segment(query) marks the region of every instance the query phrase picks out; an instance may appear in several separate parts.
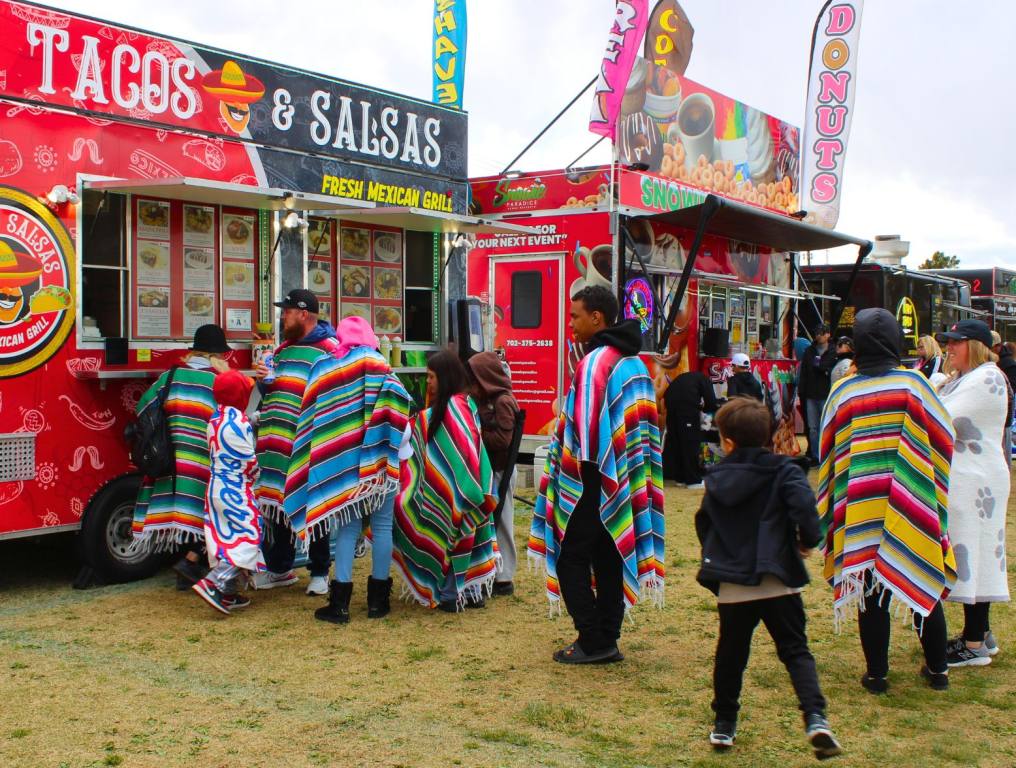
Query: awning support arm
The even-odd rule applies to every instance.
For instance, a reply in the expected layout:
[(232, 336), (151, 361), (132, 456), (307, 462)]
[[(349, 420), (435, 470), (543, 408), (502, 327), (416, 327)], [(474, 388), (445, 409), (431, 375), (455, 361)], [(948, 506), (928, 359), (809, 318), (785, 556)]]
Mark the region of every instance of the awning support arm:
[(528, 151), (585, 93), (589, 88), (593, 86), (597, 79), (595, 76), (584, 87), (532, 140), (521, 152), (506, 165), (499, 175), (503, 176), (513, 167), (515, 163), (525, 155)]
[[(812, 292), (800, 268), (798, 258), (793, 259), (795, 273), (800, 285), (803, 285), (805, 292)], [(813, 298), (809, 296), (808, 300), (811, 305), (816, 317), (819, 318), (819, 322), (824, 322), (821, 311)], [(794, 316), (795, 322), (799, 322), (799, 314), (797, 311), (797, 303), (799, 299), (794, 301)], [(805, 329), (805, 333), (810, 339), (810, 333), (811, 329)]]
[(660, 355), (665, 352), (675, 325), (677, 315), (689, 282), (693, 268), (710, 220), (722, 206), (722, 201), (710, 193), (702, 204), (702, 212), (691, 247), (688, 252), (685, 265), (658, 344), (657, 351)]
[(852, 292), (853, 287), (861, 266), (864, 260), (873, 248), (874, 244), (871, 242), (867, 242), (858, 248), (858, 256), (852, 269), (850, 276), (837, 304), (834, 309), (830, 324), (830, 328), (835, 332), (847, 301)]

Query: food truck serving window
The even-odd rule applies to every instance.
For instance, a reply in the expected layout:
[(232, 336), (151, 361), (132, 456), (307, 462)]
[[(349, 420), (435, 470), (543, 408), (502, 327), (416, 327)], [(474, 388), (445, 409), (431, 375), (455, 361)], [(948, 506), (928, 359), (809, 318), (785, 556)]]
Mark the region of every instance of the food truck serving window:
[(221, 325), (231, 340), (251, 339), (258, 301), (257, 263), (259, 235), (257, 210), (85, 189), (82, 200), (82, 341), (124, 336), (136, 341), (188, 341), (198, 327), (209, 322)]

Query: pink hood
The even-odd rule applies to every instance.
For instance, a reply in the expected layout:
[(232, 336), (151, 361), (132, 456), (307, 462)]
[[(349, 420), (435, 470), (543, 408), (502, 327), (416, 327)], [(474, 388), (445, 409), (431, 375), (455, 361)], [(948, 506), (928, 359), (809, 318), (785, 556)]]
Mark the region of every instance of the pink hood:
[(336, 330), (336, 334), (339, 345), (334, 354), (336, 358), (344, 357), (354, 348), (360, 346), (366, 346), (377, 351), (381, 343), (368, 322), (361, 317), (348, 317), (341, 321)]

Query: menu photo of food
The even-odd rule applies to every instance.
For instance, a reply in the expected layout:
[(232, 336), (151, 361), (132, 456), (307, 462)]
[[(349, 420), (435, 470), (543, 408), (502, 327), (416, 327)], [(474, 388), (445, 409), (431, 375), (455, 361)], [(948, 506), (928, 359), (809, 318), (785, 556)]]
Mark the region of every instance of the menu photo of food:
[(170, 279), (170, 256), (169, 243), (138, 240), (136, 245), (137, 263), (137, 282), (143, 284), (169, 285)]
[(235, 262), (224, 262), (222, 274), (222, 291), (224, 299), (238, 301), (253, 301), (255, 297), (254, 268), (253, 263)]
[(332, 292), (332, 282), (331, 263), (326, 261), (321, 261), (315, 260), (308, 263), (308, 287), (314, 293), (320, 295), (330, 295)]
[(166, 202), (139, 199), (137, 203), (138, 221), (138, 237), (169, 240), (170, 218), (170, 204)]
[(184, 334), (189, 335), (202, 325), (214, 322), (214, 294), (184, 292), (183, 304), (184, 310), (183, 314)]
[(366, 261), (370, 259), (371, 237), (370, 230), (360, 228), (340, 227), (340, 255), (342, 259), (348, 259)]
[(371, 305), (365, 303), (347, 302), (343, 301), (341, 304), (341, 319), (345, 319), (349, 317), (359, 317), (371, 323)]
[(375, 261), (390, 263), (401, 263), (402, 259), (402, 237), (400, 233), (387, 232), (381, 231), (375, 231), (373, 241), (373, 253)]
[(243, 215), (224, 213), (222, 217), (222, 256), (253, 259), (255, 248), (255, 217), (251, 215)]
[(319, 304), (319, 318), (327, 322), (332, 322), (332, 302), (328, 301), (321, 301)]
[(183, 240), (185, 245), (214, 247), (214, 225), (215, 211), (214, 207), (195, 205), (183, 205), (184, 217), (184, 229)]
[(340, 296), (358, 299), (370, 299), (370, 268), (350, 265), (342, 265), (341, 270), (341, 279)]
[(396, 269), (379, 267), (374, 267), (374, 298), (382, 300), (398, 300), (402, 298), (402, 274), (400, 269)]
[(373, 324), (375, 332), (379, 334), (397, 334), (402, 332), (402, 311), (400, 307), (390, 306), (380, 306), (374, 305), (374, 317)]
[(315, 254), (322, 255), (328, 255), (330, 251), (332, 239), (331, 232), (331, 221), (320, 219), (310, 219), (307, 233), (308, 253), (312, 258)]
[(184, 288), (196, 290), (213, 291), (215, 286), (213, 266), (214, 262), (214, 251), (200, 248), (184, 248)]
[(146, 289), (142, 288), (137, 291), (137, 311), (136, 316), (137, 332), (139, 336), (170, 336), (170, 298), (169, 289), (165, 288)]

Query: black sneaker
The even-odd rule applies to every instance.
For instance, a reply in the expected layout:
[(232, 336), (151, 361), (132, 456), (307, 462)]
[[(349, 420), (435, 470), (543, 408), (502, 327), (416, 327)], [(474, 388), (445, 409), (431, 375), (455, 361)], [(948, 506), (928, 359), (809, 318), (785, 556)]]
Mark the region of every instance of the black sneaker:
[(978, 648), (972, 648), (963, 643), (961, 646), (952, 648), (947, 651), (947, 663), (950, 668), (954, 667), (973, 666), (985, 666), (990, 664), (992, 660), (991, 656), (987, 648), (983, 645)]
[(441, 600), (437, 606), (438, 610), (449, 613), (456, 613), (460, 611), (456, 600)]
[(736, 735), (736, 721), (730, 721), (717, 719), (709, 735), (709, 742), (715, 749), (722, 750), (732, 747), (735, 741)]
[(250, 598), (240, 593), (236, 593), (232, 594), (222, 594), (222, 603), (231, 611), (248, 607), (252, 602)]
[(925, 679), (930, 687), (934, 690), (942, 691), (949, 688), (948, 668), (945, 672), (937, 673), (932, 673), (926, 665), (922, 665), (920, 672), (921, 676)]
[(207, 575), (208, 569), (196, 561), (192, 561), (184, 557), (179, 560), (172, 566), (172, 570), (177, 574), (177, 588), (181, 590), (181, 584), (187, 584), (182, 589), (187, 589), (197, 583)]
[(196, 592), (207, 604), (217, 611), (226, 615), (230, 615), (230, 608), (226, 603), (224, 594), (208, 579), (202, 579), (192, 586), (192, 590)]
[(815, 757), (820, 760), (824, 760), (842, 754), (842, 747), (836, 739), (824, 715), (817, 713), (812, 713), (805, 716), (806, 736), (814, 751)]
[(576, 641), (553, 653), (553, 660), (559, 663), (568, 664), (608, 664), (623, 661), (624, 657), (616, 645), (593, 653), (585, 653)]
[(888, 686), (887, 678), (883, 677), (875, 677), (865, 674), (860, 680), (862, 686), (871, 693), (876, 694), (883, 694), (887, 692)]
[(492, 592), (493, 596), (510, 596), (514, 594), (514, 585), (512, 581), (504, 581), (500, 582), (496, 581), (494, 583)]

